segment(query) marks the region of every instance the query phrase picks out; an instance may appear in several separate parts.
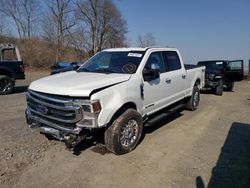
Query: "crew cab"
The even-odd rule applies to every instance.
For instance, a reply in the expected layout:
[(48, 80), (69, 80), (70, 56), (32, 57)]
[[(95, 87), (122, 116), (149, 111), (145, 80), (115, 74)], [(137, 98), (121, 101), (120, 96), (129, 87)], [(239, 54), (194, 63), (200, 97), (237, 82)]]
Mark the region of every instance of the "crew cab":
[(243, 60), (235, 60), (231, 61), (227, 60), (213, 60), (209, 61), (201, 61), (196, 65), (205, 66), (206, 66), (205, 79), (205, 83), (204, 90), (209, 89), (214, 91), (216, 95), (222, 95), (223, 93), (224, 88), (228, 91), (232, 91), (234, 86), (234, 82), (240, 81), (243, 80), (244, 72), (243, 67)]
[(129, 48), (109, 49), (99, 52), (82, 65), (77, 71), (72, 71), (54, 75), (32, 82), (27, 93), (27, 105), (26, 116), (27, 122), (31, 128), (35, 128), (42, 133), (52, 136), (60, 140), (65, 142), (67, 147), (73, 147), (94, 132), (101, 129), (104, 130), (104, 143), (107, 149), (116, 154), (122, 154), (127, 153), (134, 149), (138, 143), (142, 134), (144, 126), (152, 126), (158, 121), (162, 120), (172, 113), (185, 107), (190, 110), (195, 110), (198, 106), (200, 99), (200, 89), (204, 86), (205, 67), (190, 66), (186, 69), (178, 50), (174, 48)]
[(18, 48), (18, 47), (12, 44), (0, 44), (0, 95), (8, 94), (12, 92), (14, 88), (15, 84), (16, 79), (25, 79), (24, 68)]

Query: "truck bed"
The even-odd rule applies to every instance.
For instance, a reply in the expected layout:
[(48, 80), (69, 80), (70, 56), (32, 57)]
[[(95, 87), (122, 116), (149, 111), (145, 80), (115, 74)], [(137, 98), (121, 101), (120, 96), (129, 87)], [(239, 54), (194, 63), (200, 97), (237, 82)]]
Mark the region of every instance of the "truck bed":
[(192, 92), (192, 90), (194, 82), (194, 77), (196, 81), (196, 78), (200, 78), (200, 88), (203, 88), (205, 83), (205, 66), (190, 65), (190, 64), (188, 65), (184, 65), (184, 66), (186, 70), (187, 75), (186, 78), (186, 85), (188, 90), (189, 88), (189, 92)]
[(12, 77), (15, 79), (25, 79), (25, 75), (23, 71), (21, 71), (20, 67), (22, 66), (23, 68), (23, 63), (22, 61), (8, 60), (10, 61), (6, 60), (0, 60), (0, 69), (7, 70), (11, 73), (12, 73)]

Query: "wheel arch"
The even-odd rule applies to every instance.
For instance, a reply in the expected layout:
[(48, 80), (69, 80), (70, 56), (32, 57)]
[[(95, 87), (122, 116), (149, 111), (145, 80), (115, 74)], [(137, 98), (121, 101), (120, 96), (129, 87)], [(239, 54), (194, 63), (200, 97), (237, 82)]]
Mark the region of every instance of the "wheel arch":
[(199, 86), (199, 89), (201, 89), (201, 82), (200, 78), (197, 78), (193, 85), (195, 86)]
[(15, 73), (12, 71), (8, 69), (0, 67), (0, 75), (4, 75), (8, 76), (12, 78), (15, 78)]
[(135, 103), (133, 102), (127, 102), (121, 106), (114, 114), (108, 124), (108, 126), (112, 124), (113, 121), (128, 109), (133, 109), (137, 111), (137, 107)]

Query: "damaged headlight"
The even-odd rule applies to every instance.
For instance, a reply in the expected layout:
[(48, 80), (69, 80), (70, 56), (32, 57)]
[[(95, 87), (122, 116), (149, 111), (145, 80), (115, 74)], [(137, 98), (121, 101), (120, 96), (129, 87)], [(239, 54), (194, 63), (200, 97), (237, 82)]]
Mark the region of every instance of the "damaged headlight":
[(74, 103), (74, 105), (81, 106), (83, 114), (83, 119), (77, 123), (78, 128), (79, 127), (83, 127), (94, 128), (98, 126), (98, 122), (97, 122), (99, 114), (101, 110), (101, 104), (99, 100), (92, 100), (88, 101), (84, 100), (75, 100)]
[(74, 105), (77, 105), (82, 107), (83, 112), (95, 113), (99, 113), (101, 110), (101, 105), (99, 100), (92, 100), (88, 101), (84, 100), (75, 100), (74, 103)]

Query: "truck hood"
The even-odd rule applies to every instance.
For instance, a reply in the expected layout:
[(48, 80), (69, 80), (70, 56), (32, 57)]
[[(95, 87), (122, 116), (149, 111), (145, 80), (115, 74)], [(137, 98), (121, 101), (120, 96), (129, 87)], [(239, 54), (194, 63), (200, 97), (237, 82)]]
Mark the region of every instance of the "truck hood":
[(71, 72), (62, 73), (46, 77), (35, 81), (30, 84), (29, 89), (40, 92), (45, 93), (51, 94), (68, 96), (77, 97), (90, 97), (91, 92), (98, 89), (106, 88), (113, 85), (129, 80), (131, 75), (129, 74), (111, 74), (95, 73), (83, 72), (69, 71)]

